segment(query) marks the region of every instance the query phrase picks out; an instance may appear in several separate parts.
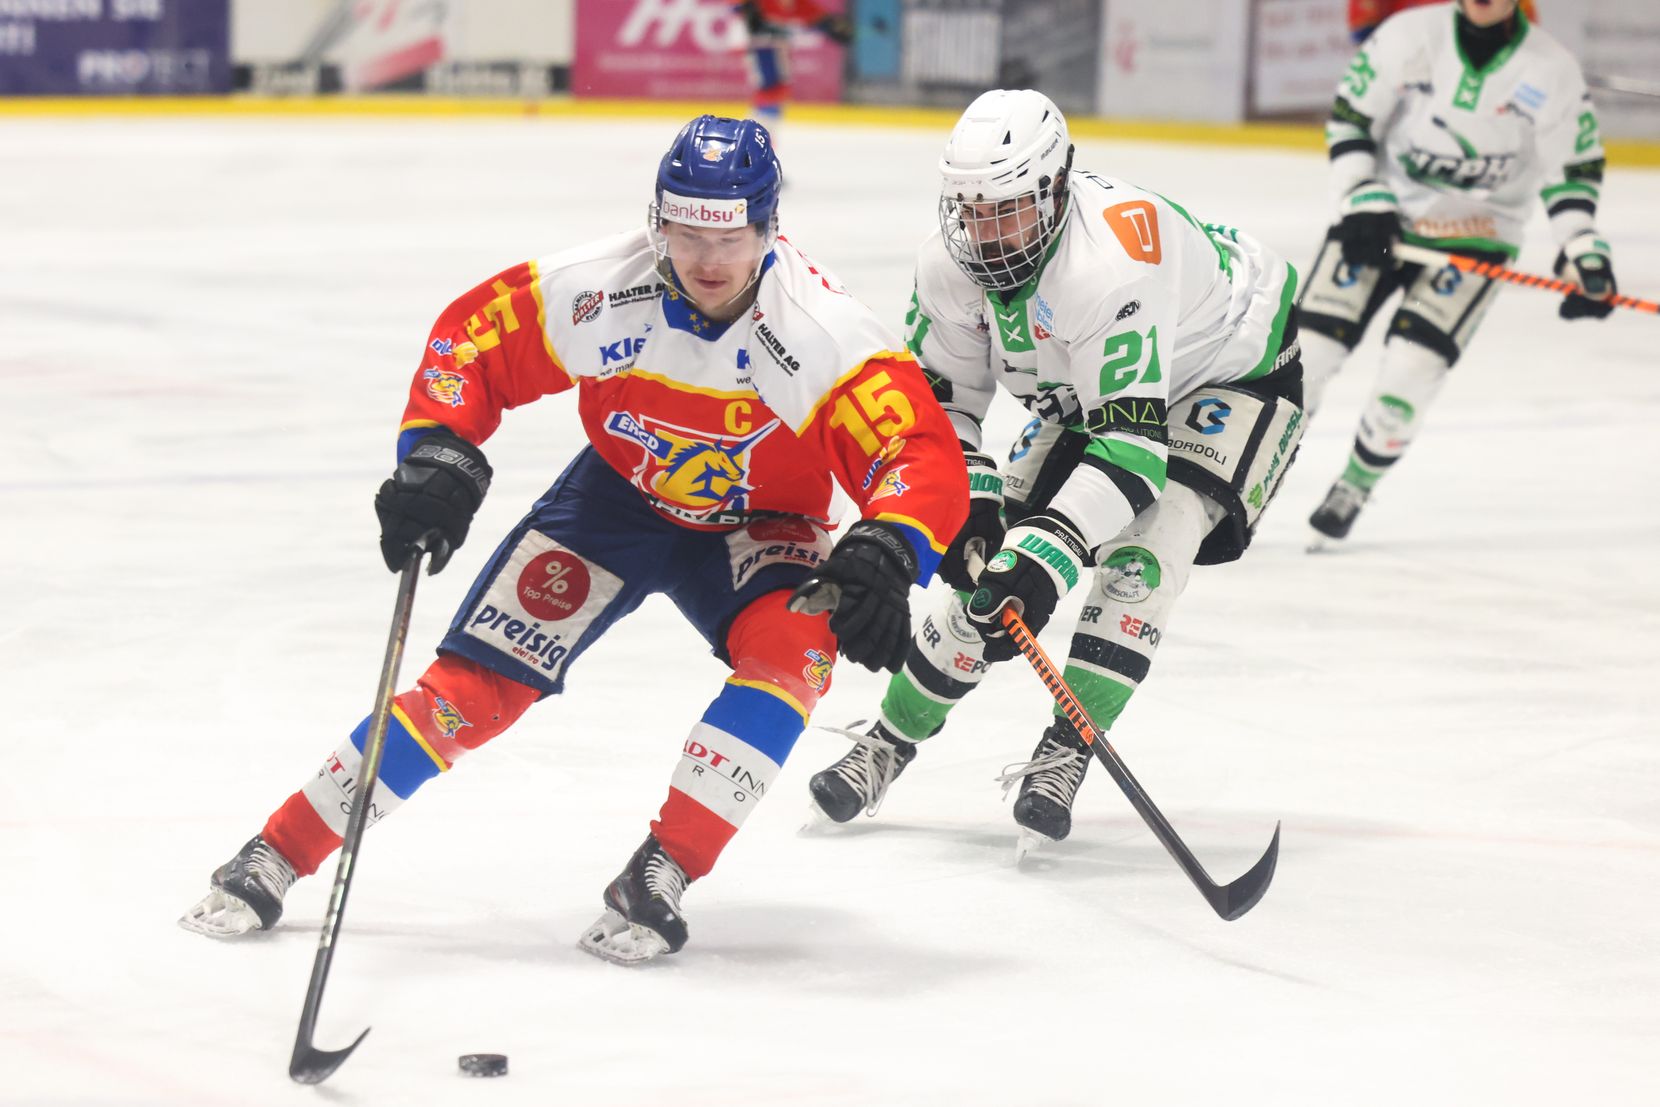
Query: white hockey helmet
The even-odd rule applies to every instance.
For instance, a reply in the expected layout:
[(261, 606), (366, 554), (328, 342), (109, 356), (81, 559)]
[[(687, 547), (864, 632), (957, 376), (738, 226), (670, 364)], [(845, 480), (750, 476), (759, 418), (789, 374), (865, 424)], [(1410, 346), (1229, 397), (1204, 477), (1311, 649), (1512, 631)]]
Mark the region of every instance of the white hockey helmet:
[(1037, 272), (1044, 253), (1057, 234), (1065, 212), (1065, 178), (1074, 155), (1064, 116), (1049, 98), (1034, 90), (988, 90), (967, 108), (949, 136), (938, 166), (943, 180), (939, 212), (942, 233), (953, 260), (976, 283), (992, 291), (1019, 288)]

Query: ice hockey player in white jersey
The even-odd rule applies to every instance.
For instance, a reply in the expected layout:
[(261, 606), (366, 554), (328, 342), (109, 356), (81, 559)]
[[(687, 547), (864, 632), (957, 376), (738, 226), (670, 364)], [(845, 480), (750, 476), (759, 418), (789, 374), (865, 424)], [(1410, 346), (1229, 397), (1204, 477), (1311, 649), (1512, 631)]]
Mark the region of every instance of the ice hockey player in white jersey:
[[(1293, 268), (1239, 230), (1199, 223), (1174, 201), (1123, 181), (1075, 169), (1065, 120), (1052, 101), (1034, 90), (996, 90), (980, 96), (955, 125), (941, 159), (940, 230), (922, 245), (906, 335), (961, 441), (970, 474), (970, 516), (946, 552), (938, 573), (954, 588), (916, 630), (905, 664), (889, 684), (877, 721), (846, 756), (813, 777), (809, 788), (820, 812), (838, 822), (877, 808), (889, 785), (991, 665), (1018, 652), (1000, 623), (1003, 608), (1014, 607), (1036, 632), (1074, 586), (1088, 589), (1064, 674), (1098, 725), (1110, 727), (1147, 673), (1192, 565), (1227, 562), (1241, 556), (1297, 447), (1303, 424)], [(1028, 763), (1010, 770), (1005, 782), (1021, 787), (1013, 812), (1025, 843), (1064, 838), (1090, 755), (1073, 725), (1057, 712)], [(1001, 470), (982, 445), (982, 420), (1000, 383), (1035, 416)], [(990, 558), (976, 581), (970, 566), (970, 546)]]
[(1382, 367), (1343, 471), (1311, 518), (1315, 548), (1346, 538), (1370, 492), (1412, 443), (1447, 375), (1466, 349), (1497, 291), (1492, 279), (1451, 268), (1404, 264), (1391, 255), (1397, 240), (1499, 262), (1515, 258), (1535, 203), (1542, 201), (1559, 251), (1555, 272), (1582, 288), (1562, 301), (1558, 313), (1565, 319), (1607, 317), (1616, 290), (1609, 246), (1596, 231), (1595, 217), (1605, 162), (1597, 120), (1578, 64), (1565, 48), (1528, 20), (1512, 0), (1460, 0), (1401, 12), (1386, 20), (1358, 53), (1339, 86), (1327, 131), (1337, 215), (1307, 281), (1300, 303), (1309, 412), (1318, 408), (1324, 389), (1390, 296), (1401, 290), (1402, 298), (1388, 325)]

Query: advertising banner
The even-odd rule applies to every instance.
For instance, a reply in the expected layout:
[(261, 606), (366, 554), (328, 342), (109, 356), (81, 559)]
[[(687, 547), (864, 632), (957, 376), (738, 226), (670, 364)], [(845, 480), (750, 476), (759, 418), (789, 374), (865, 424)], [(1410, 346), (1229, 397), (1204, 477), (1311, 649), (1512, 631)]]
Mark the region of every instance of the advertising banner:
[[(746, 26), (727, 0), (577, 0), (575, 48), (570, 89), (576, 96), (708, 100), (744, 100), (749, 96)], [(833, 101), (841, 99), (843, 50), (815, 31), (802, 30), (792, 33), (789, 61), (794, 100)], [(841, 5), (826, 3), (825, 8), (836, 9)]]
[(232, 82), (229, 55), (229, 0), (0, 0), (0, 95), (108, 95), (218, 93), (228, 91)]
[(1245, 109), (1247, 5), (1242, 3), (1216, 4), (1209, 0), (1162, 0), (1157, 4), (1108, 3), (1100, 57), (1099, 114), (1109, 117), (1140, 119), (1177, 119), (1228, 122), (1243, 119)]
[(1294, 113), (1323, 114), (1330, 108), (1339, 80), (1356, 50), (1348, 30), (1346, 0), (1257, 0), (1253, 16), (1250, 113), (1254, 116)]

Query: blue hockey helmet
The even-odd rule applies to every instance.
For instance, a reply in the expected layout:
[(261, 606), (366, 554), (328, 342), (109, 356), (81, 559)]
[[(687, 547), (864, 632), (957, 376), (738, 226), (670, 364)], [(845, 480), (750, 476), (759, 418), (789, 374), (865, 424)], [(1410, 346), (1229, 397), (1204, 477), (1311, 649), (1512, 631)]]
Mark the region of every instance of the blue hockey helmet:
[(691, 121), (680, 131), (659, 164), (652, 223), (673, 222), (715, 228), (762, 224), (768, 235), (775, 230), (777, 203), (782, 177), (770, 134), (760, 123), (705, 114)]

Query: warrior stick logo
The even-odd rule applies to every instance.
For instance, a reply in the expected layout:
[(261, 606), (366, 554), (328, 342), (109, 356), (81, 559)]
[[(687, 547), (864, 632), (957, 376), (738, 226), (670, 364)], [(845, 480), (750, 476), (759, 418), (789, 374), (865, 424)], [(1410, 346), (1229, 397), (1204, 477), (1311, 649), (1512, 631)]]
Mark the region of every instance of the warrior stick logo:
[(604, 423), (608, 434), (639, 444), (645, 454), (631, 476), (632, 483), (669, 510), (692, 520), (702, 520), (718, 512), (742, 510), (748, 506), (750, 455), (754, 447), (781, 424), (777, 417), (749, 435), (739, 438), (671, 425), (654, 419), (639, 420), (627, 412), (613, 412)]

